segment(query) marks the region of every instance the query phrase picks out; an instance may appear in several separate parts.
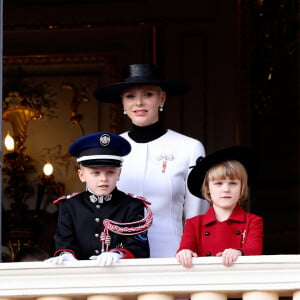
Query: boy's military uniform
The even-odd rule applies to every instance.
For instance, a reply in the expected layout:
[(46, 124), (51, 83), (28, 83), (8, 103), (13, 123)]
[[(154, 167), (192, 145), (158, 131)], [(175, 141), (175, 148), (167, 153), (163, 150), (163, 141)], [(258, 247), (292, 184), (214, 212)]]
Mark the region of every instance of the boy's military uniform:
[[(77, 259), (89, 259), (90, 255), (100, 255), (102, 248), (101, 234), (104, 230), (103, 219), (110, 219), (121, 223), (134, 222), (144, 218), (144, 205), (142, 201), (115, 189), (110, 196), (98, 197), (86, 191), (60, 201), (59, 206), (58, 226), (55, 238), (57, 254), (62, 251), (72, 251)], [(108, 250), (122, 250), (126, 255), (122, 258), (132, 258), (134, 257), (145, 258), (149, 257), (149, 246), (146, 232), (134, 235), (122, 235), (114, 233), (110, 233), (111, 240), (110, 245)]]
[[(70, 196), (64, 196), (56, 200), (59, 205), (58, 223), (55, 235), (55, 243), (56, 251), (54, 256), (62, 255), (66, 252), (71, 253), (78, 259), (89, 259), (92, 257), (98, 256), (105, 252), (121, 253), (119, 257), (126, 258), (145, 258), (149, 257), (149, 245), (147, 235), (147, 230), (152, 222), (152, 214), (144, 199), (139, 199), (125, 193), (115, 188), (110, 195), (100, 196), (87, 191)], [(122, 167), (122, 157), (128, 154), (131, 150), (130, 144), (123, 138), (119, 135), (107, 132), (97, 132), (83, 136), (74, 142), (69, 148), (69, 153), (73, 156), (77, 158), (77, 162), (86, 167)], [(145, 207), (148, 213), (144, 218)]]

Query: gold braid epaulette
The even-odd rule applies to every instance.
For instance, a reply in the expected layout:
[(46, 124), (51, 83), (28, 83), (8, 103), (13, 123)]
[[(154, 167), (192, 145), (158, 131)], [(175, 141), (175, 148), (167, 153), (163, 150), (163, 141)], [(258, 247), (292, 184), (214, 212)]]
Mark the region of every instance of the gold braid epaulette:
[[(134, 195), (129, 193), (128, 195), (132, 197), (136, 198), (142, 201), (146, 209), (146, 215), (143, 219), (133, 222), (127, 222), (123, 223), (114, 221), (109, 219), (104, 219), (103, 221), (104, 229), (102, 233), (100, 238), (102, 242), (102, 252), (108, 251), (111, 240), (109, 233), (109, 231), (122, 235), (132, 235), (139, 234), (146, 231), (152, 224), (153, 220), (153, 215), (151, 210), (149, 206), (151, 203), (147, 201), (144, 197)], [(142, 224), (134, 227), (130, 227), (136, 224)]]

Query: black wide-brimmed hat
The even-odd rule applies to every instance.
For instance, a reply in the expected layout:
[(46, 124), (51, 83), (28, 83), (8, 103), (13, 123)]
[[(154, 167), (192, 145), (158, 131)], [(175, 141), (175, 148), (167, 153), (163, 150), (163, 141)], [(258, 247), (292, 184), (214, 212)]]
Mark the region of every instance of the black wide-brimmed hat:
[(88, 134), (81, 137), (71, 144), (69, 148), (69, 153), (73, 156), (77, 158), (77, 162), (84, 166), (89, 167), (97, 167), (104, 166), (121, 167), (123, 161), (122, 157), (126, 155), (131, 151), (131, 147), (128, 141), (122, 137), (116, 134), (108, 132), (96, 132), (94, 133)]
[(128, 66), (123, 69), (123, 74), (122, 78), (120, 82), (115, 83), (105, 86), (97, 88), (94, 93), (95, 98), (103, 102), (116, 103), (121, 103), (121, 93), (127, 88), (135, 86), (150, 85), (160, 86), (167, 94), (169, 96), (173, 96), (180, 95), (186, 92), (188, 88), (184, 83), (179, 82), (171, 80), (165, 80), (162, 75), (159, 66), (155, 64), (133, 64)]
[(196, 164), (192, 169), (188, 177), (187, 183), (189, 191), (194, 195), (198, 197), (203, 198), (201, 189), (207, 172), (210, 168), (224, 161), (235, 160), (240, 162), (245, 168), (247, 172), (248, 176), (248, 183), (250, 183), (252, 179), (257, 166), (257, 157), (254, 151), (250, 147), (242, 146), (234, 146), (219, 150), (205, 157), (198, 157)]

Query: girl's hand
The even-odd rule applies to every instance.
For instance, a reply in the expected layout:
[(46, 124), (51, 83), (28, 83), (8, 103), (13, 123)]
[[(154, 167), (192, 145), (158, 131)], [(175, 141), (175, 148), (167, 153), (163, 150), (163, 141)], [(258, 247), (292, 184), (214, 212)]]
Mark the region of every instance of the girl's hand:
[(216, 256), (222, 257), (222, 264), (226, 266), (231, 266), (236, 259), (243, 254), (242, 253), (241, 251), (236, 249), (229, 248), (227, 249), (226, 249), (222, 252), (217, 253)]
[(176, 258), (179, 263), (184, 267), (186, 268), (190, 268), (192, 265), (192, 257), (198, 257), (197, 253), (194, 252), (188, 249), (183, 249), (176, 254)]

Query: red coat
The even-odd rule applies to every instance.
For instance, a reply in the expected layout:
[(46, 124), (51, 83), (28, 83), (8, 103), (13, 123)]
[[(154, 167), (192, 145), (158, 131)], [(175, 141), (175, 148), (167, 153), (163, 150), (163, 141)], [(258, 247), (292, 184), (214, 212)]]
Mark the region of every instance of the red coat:
[(239, 205), (237, 205), (228, 220), (219, 223), (216, 218), (212, 205), (205, 215), (199, 215), (193, 218), (187, 219), (179, 248), (177, 252), (184, 249), (189, 249), (195, 252), (200, 256), (214, 256), (219, 252), (223, 252), (225, 249), (230, 248), (238, 249), (242, 251), (243, 255), (258, 255), (262, 254), (263, 238), (263, 221), (261, 217), (247, 212)]

